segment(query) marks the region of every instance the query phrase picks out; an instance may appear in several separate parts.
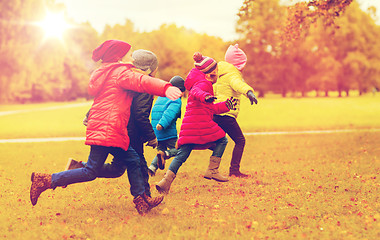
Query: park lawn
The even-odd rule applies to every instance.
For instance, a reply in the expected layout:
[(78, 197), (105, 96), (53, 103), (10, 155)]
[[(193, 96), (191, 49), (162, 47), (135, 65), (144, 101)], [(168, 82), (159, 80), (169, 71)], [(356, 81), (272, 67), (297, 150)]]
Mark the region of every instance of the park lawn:
[[(0, 239), (303, 239), (378, 239), (380, 235), (380, 186), (379, 182), (380, 164), (380, 134), (376, 132), (358, 132), (351, 133), (248, 136), (241, 169), (253, 176), (247, 179), (230, 178), (230, 182), (222, 183), (207, 180), (202, 177), (208, 163), (210, 151), (194, 151), (186, 163), (182, 166), (173, 184), (169, 195), (165, 197), (164, 202), (145, 216), (139, 216), (132, 203), (127, 176), (116, 179), (98, 179), (92, 182), (71, 185), (64, 189), (48, 190), (42, 194), (36, 206), (32, 207), (29, 198), (30, 174), (34, 171), (53, 173), (63, 169), (69, 156), (85, 161), (90, 148), (81, 142), (19, 143), (0, 144), (1, 157), (0, 162)], [(228, 144), (220, 169), (223, 174), (227, 174), (232, 145)], [(153, 185), (162, 178), (164, 171), (160, 171), (150, 180), (153, 190), (153, 195), (158, 195)], [(150, 161), (156, 152), (148, 147), (145, 157)]]
[[(241, 110), (237, 120), (244, 132), (287, 131), (312, 130), (349, 129), (357, 129), (380, 128), (380, 95), (366, 95), (361, 97), (348, 97), (339, 98), (335, 97), (325, 98), (275, 98), (277, 97), (259, 99), (258, 105), (251, 106), (246, 98), (242, 98)], [(13, 105), (15, 110), (24, 111), (16, 114), (1, 115), (5, 111), (11, 111), (11, 105), (1, 106), (0, 107), (0, 139), (48, 137), (85, 137), (85, 128), (82, 123), (83, 118), (91, 106), (91, 102), (65, 103), (59, 103), (57, 107), (64, 107), (71, 104), (74, 107), (66, 108), (54, 108), (53, 103), (47, 104)], [(183, 113), (185, 112), (186, 98), (183, 101)], [(180, 126), (181, 118), (178, 122), (178, 127)]]

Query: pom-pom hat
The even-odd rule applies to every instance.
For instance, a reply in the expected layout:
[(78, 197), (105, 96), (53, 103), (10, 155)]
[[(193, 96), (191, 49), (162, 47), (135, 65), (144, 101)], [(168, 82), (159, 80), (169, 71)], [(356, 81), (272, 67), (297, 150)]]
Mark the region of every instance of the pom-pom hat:
[(123, 41), (117, 40), (108, 40), (104, 42), (93, 51), (92, 58), (95, 62), (101, 60), (104, 62), (116, 62), (126, 55), (131, 48), (131, 45)]
[(206, 74), (210, 73), (211, 72), (216, 69), (217, 65), (217, 62), (213, 59), (209, 57), (205, 56), (202, 56), (202, 54), (198, 52), (196, 52), (195, 54), (194, 52), (193, 58), (195, 62), (195, 67), (199, 70)]
[(243, 50), (241, 50), (238, 46), (238, 44), (233, 45), (235, 46), (230, 45), (226, 52), (225, 57), (225, 61), (233, 65), (239, 70), (241, 71), (245, 66), (247, 61), (247, 57)]

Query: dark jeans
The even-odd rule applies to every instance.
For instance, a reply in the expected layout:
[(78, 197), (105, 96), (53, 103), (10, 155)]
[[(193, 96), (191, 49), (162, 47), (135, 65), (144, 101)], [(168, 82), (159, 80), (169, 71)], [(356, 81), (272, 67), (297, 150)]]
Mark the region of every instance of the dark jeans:
[(144, 182), (145, 192), (148, 196), (151, 196), (150, 186), (149, 182), (149, 178), (147, 162), (144, 155), (144, 143), (140, 141), (135, 141), (131, 140), (130, 143), (130, 144), (139, 156), (140, 160), (140, 168)]
[[(126, 151), (120, 148), (99, 146), (92, 145), (88, 161), (85, 167), (52, 174), (52, 188), (60, 186), (64, 186), (76, 183), (92, 181), (98, 177), (113, 178), (119, 177), (124, 174), (125, 170), (127, 170), (128, 177), (130, 184), (130, 188), (131, 194), (135, 197), (141, 195), (145, 192), (143, 179), (140, 167), (140, 158), (134, 149), (130, 146), (128, 150)], [(113, 155), (114, 157), (112, 164), (104, 164), (109, 154)]]
[(241, 129), (239, 125), (234, 117), (217, 115), (216, 116), (215, 114), (213, 119), (229, 136), (235, 143), (234, 149), (233, 150), (232, 157), (230, 165), (230, 172), (236, 172), (240, 171), (240, 165), (245, 145), (245, 138)]

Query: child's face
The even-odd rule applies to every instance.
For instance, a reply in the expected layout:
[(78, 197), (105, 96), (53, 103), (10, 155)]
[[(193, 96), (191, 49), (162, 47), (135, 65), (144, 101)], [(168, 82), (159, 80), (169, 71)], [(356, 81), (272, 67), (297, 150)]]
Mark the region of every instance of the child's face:
[(216, 83), (218, 78), (218, 67), (215, 68), (217, 69), (214, 69), (211, 73), (207, 74), (206, 75), (206, 79), (211, 82), (212, 82), (212, 84)]

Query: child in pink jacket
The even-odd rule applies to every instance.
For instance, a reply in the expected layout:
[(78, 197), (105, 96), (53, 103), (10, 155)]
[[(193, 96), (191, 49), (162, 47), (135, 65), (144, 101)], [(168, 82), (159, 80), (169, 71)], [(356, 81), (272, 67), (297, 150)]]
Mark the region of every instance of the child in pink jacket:
[(233, 109), (236, 103), (235, 99), (228, 99), (227, 101), (214, 104), (213, 84), (217, 81), (218, 75), (217, 62), (212, 58), (203, 56), (199, 53), (195, 53), (193, 57), (195, 61), (195, 68), (192, 69), (185, 80), (185, 87), (189, 92), (188, 100), (177, 143), (178, 151), (163, 179), (155, 186), (160, 193), (168, 193), (172, 182), (181, 166), (187, 159), (193, 149), (205, 149), (209, 148), (213, 150), (208, 169), (205, 174), (205, 178), (222, 182), (229, 181), (226, 177), (220, 175), (218, 170), (222, 156), (228, 141), (223, 130), (213, 121), (213, 115), (223, 113)]

